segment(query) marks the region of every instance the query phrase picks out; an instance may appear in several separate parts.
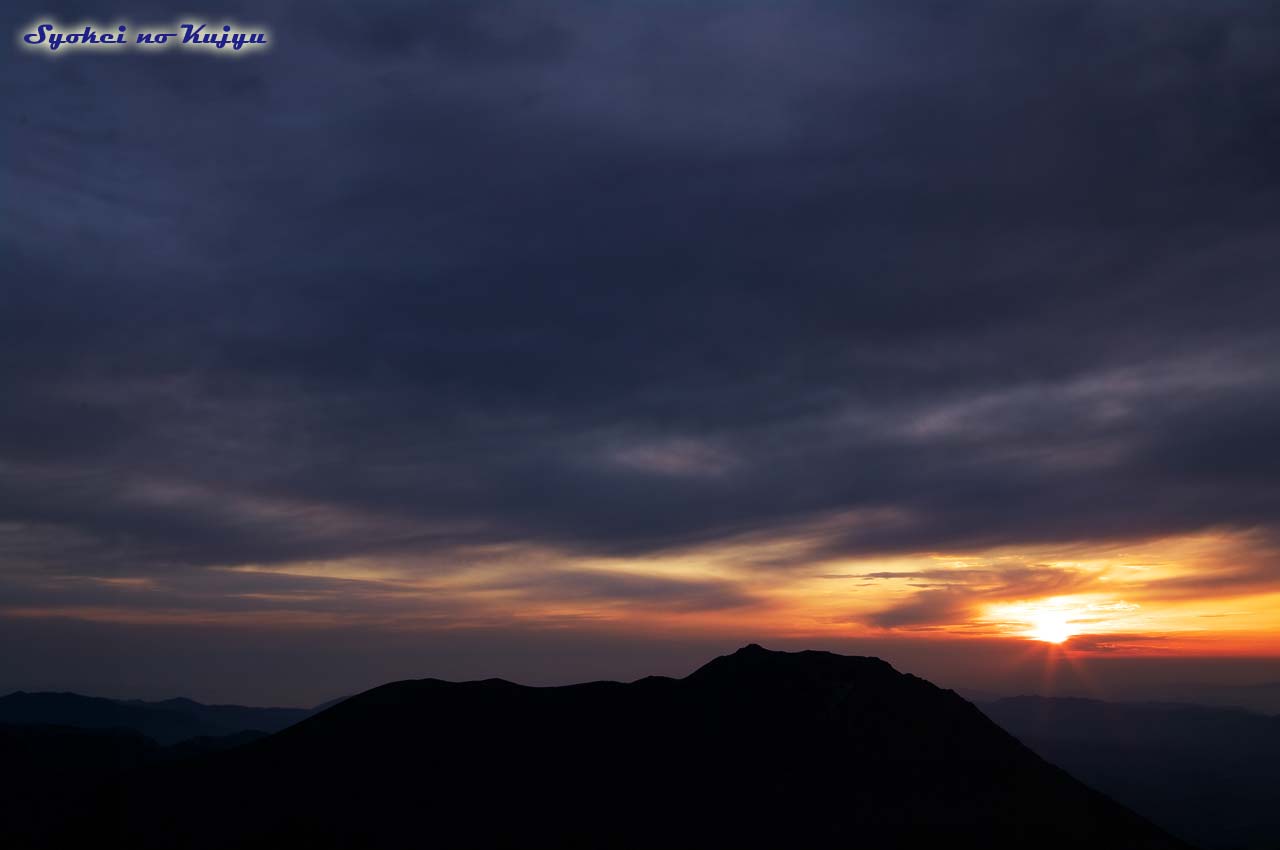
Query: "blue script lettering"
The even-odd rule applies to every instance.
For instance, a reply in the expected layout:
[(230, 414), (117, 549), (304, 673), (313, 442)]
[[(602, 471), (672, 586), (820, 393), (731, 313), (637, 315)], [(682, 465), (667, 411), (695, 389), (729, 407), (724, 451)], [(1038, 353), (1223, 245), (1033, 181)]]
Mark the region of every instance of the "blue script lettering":
[(22, 34), (22, 41), (29, 45), (47, 45), (52, 52), (65, 46), (80, 47), (103, 45), (124, 45), (135, 44), (140, 46), (165, 45), (171, 41), (199, 47), (209, 46), (219, 50), (230, 46), (235, 52), (252, 45), (267, 45), (268, 33), (233, 32), (232, 24), (221, 25), (219, 32), (208, 32), (206, 23), (181, 23), (176, 26), (182, 32), (138, 32), (130, 37), (126, 25), (118, 25), (113, 33), (108, 29), (100, 32), (88, 24), (80, 30), (71, 32), (59, 32), (57, 24), (45, 23), (37, 26), (33, 31)]
[(54, 29), (53, 24), (44, 24), (37, 27), (37, 32), (24, 35), (24, 42), (31, 44), (40, 44), (46, 41), (46, 33)]

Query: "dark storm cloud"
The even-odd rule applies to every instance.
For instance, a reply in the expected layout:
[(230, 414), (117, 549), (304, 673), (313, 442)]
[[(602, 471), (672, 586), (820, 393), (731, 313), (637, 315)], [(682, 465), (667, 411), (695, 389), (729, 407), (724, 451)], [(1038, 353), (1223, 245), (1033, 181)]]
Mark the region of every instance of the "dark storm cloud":
[[(17, 568), (108, 574), (416, 553), (444, 571), (459, 546), (524, 542), (583, 554), (640, 555), (752, 533), (784, 536), (823, 518), (864, 513), (893, 519), (833, 528), (809, 553), (836, 555), (1155, 536), (1215, 527), (1274, 529), (1280, 292), (1276, 146), (1280, 146), (1280, 14), (1263, 3), (639, 4), (578, 2), (509, 9), (488, 2), (243, 7), (277, 34), (270, 54), (225, 63), (195, 57), (5, 56), (5, 162), (0, 433), (0, 553)], [(645, 598), (670, 589), (582, 578), (581, 593)], [(962, 590), (930, 590), (915, 604), (946, 609)], [(733, 591), (708, 588), (708, 606), (739, 604)], [(135, 12), (139, 21), (174, 17), (159, 4)], [(895, 624), (938, 613), (896, 611)]]

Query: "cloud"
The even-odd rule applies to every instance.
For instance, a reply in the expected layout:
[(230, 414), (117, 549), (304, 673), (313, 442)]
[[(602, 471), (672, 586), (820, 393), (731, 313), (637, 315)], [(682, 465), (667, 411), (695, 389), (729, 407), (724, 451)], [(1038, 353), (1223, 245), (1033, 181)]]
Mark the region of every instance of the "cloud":
[[(206, 63), (187, 57), (87, 57), (48, 63), (14, 51), (0, 59), (12, 156), (5, 165), (0, 381), (0, 572), (159, 578), (222, 567), (368, 558), (411, 564), (426, 580), (456, 572), (459, 554), (484, 545), (638, 561), (745, 538), (784, 543), (806, 530), (805, 546), (741, 570), (784, 574), (840, 558), (1159, 539), (1213, 528), (1274, 534), (1280, 517), (1272, 436), (1280, 424), (1273, 186), (1280, 15), (1266, 6), (1215, 5), (1154, 12), (1126, 3), (977, 4), (962, 11), (894, 3), (682, 5), (550, 2), (514, 11), (486, 3), (405, 4), (275, 10), (276, 48), (252, 62)], [(1027, 568), (954, 580), (918, 573), (921, 593), (875, 619), (888, 628), (941, 622), (987, 600), (1065, 591), (1085, 580), (1068, 570)], [(749, 580), (707, 585), (606, 578), (560, 564), (539, 573), (547, 594), (716, 608), (757, 599)], [(1275, 561), (1250, 567), (1253, 586), (1275, 586)], [(168, 15), (162, 4), (144, 4), (135, 15)]]
[(1097, 573), (1073, 568), (1038, 565), (992, 565), (985, 567), (970, 567), (951, 569), (929, 569), (913, 571), (887, 571), (858, 574), (858, 578), (879, 580), (903, 580), (917, 590), (904, 601), (873, 613), (863, 619), (867, 624), (880, 628), (917, 628), (971, 623), (980, 613), (983, 605), (1067, 594), (1096, 587), (1099, 577)]
[(522, 598), (551, 602), (584, 603), (607, 606), (613, 604), (671, 612), (715, 611), (757, 605), (761, 603), (731, 581), (664, 577), (655, 575), (611, 572), (600, 570), (560, 570), (504, 574), (502, 578), (473, 586), (479, 590), (512, 589), (519, 591)]
[(1105, 635), (1082, 634), (1069, 637), (1063, 644), (1065, 648), (1075, 651), (1095, 653), (1111, 653), (1127, 651), (1159, 649), (1161, 644), (1168, 641), (1168, 635), (1123, 633), (1103, 634)]

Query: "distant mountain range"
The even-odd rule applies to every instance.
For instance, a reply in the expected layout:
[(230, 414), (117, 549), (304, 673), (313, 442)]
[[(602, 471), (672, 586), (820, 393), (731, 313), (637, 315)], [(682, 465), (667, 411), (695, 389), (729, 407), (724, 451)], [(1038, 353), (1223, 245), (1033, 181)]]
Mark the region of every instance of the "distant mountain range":
[(99, 800), (104, 788), (111, 788), (128, 777), (151, 766), (176, 762), (238, 747), (267, 736), (263, 731), (243, 731), (229, 735), (193, 737), (165, 747), (135, 730), (123, 728), (87, 728), (33, 724), (0, 724), (0, 848), (19, 850), (25, 847), (70, 846), (62, 832), (68, 818)]
[[(1168, 700), (1197, 705), (1223, 707), (1240, 707), (1263, 714), (1280, 715), (1280, 681), (1241, 685), (1201, 684), (1190, 683), (1165, 686)], [(1162, 694), (1161, 699), (1167, 698)]]
[(1043, 757), (1178, 834), (1210, 850), (1275, 850), (1280, 847), (1280, 718), (1235, 709), (1164, 703), (1116, 703), (1070, 698), (1017, 697), (979, 704), (989, 717)]
[(63, 814), (56, 829), (27, 831), (24, 841), (37, 846), (121, 845), (134, 848), (313, 847), (630, 847), (1113, 848), (1162, 850), (1187, 846), (1038, 757), (963, 699), (875, 659), (816, 652), (778, 653), (753, 645), (713, 661), (684, 679), (649, 678), (634, 682), (533, 689), (498, 680), (459, 683), (425, 680), (392, 683), (351, 698), (271, 736), (223, 751), (141, 764), (100, 785)]
[(198, 737), (218, 737), (251, 730), (269, 733), (281, 730), (310, 716), (317, 709), (279, 708), (255, 708), (225, 705), (205, 705), (183, 698), (152, 702), (133, 700), (124, 701), (84, 696), (72, 693), (29, 693), (19, 691), (0, 698), (0, 724), (35, 724), (92, 729), (125, 729), (140, 733), (163, 746)]
[(0, 847), (13, 848), (50, 843), (62, 844), (59, 831), (70, 815), (95, 800), (102, 787), (109, 787), (138, 771), (241, 746), (303, 720), (318, 710), (204, 705), (185, 698), (151, 702), (90, 697), (71, 693), (15, 693), (0, 698)]

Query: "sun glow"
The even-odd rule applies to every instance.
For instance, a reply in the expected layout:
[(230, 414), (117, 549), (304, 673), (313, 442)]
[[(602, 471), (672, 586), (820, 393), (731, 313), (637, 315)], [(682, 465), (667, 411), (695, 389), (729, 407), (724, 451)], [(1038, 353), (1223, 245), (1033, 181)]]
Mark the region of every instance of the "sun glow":
[(1103, 615), (1127, 614), (1138, 606), (1120, 602), (1101, 602), (1077, 596), (1063, 596), (996, 606), (988, 609), (987, 621), (995, 623), (1000, 631), (1006, 634), (1051, 644), (1063, 644), (1073, 637), (1085, 633), (1116, 631), (1118, 624), (1116, 617)]
[(1028, 636), (1046, 643), (1061, 644), (1076, 633), (1065, 612), (1057, 611), (1046, 611), (1036, 615), (1033, 621)]

